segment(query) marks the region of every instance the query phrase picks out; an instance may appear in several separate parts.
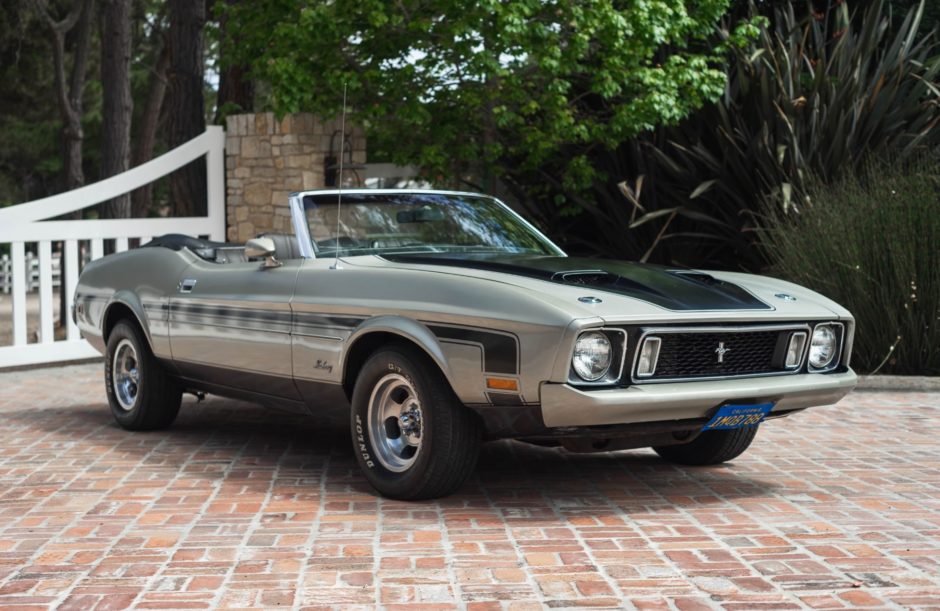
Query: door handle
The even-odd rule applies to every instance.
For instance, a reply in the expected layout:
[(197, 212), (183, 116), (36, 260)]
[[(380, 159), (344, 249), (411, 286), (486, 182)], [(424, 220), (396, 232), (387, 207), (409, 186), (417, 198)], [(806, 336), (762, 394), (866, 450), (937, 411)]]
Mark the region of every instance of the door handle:
[(178, 291), (181, 293), (191, 293), (197, 283), (197, 279), (184, 279), (179, 282), (178, 287)]

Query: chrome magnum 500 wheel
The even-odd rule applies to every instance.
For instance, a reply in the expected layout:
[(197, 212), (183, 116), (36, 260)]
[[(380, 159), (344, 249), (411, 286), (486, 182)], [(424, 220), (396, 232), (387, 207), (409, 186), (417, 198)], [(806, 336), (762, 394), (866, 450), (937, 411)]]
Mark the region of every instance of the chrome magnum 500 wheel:
[(370, 437), (374, 445), (377, 460), (389, 471), (400, 473), (405, 471), (415, 463), (421, 448), (422, 436), (421, 406), (414, 386), (410, 380), (400, 373), (392, 373), (382, 377), (374, 387), (369, 400), (367, 419)]
[(117, 422), (124, 428), (130, 430), (148, 430), (164, 428), (175, 420), (181, 403), (181, 389), (177, 381), (168, 376), (161, 365), (152, 354), (146, 341), (138, 327), (129, 321), (120, 321), (109, 335), (105, 363), (105, 380), (107, 394), (112, 414)]
[(447, 495), (455, 490), (469, 477), (475, 466), (481, 439), (481, 426), (477, 415), (460, 403), (435, 364), (422, 353), (410, 346), (396, 345), (377, 352), (364, 365), (356, 381), (352, 399), (352, 434), (357, 460), (370, 484), (384, 496), (399, 499), (425, 499)]

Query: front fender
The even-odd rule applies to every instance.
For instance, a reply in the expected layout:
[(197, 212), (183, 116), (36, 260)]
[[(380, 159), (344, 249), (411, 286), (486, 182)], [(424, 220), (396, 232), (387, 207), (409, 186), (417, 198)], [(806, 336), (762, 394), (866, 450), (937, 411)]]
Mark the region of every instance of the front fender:
[(356, 354), (356, 347), (358, 343), (373, 334), (380, 333), (395, 335), (416, 345), (424, 351), (435, 363), (444, 375), (451, 387), (455, 388), (455, 379), (441, 344), (433, 333), (423, 324), (415, 320), (399, 316), (388, 315), (369, 318), (357, 327), (346, 341), (348, 347), (343, 356), (343, 380), (347, 380), (348, 368), (350, 364), (350, 357)]

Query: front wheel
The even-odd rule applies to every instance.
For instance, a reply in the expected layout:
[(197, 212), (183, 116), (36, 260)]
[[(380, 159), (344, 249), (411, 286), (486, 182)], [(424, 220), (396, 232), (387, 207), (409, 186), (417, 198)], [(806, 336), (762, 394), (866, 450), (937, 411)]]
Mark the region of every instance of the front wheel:
[(143, 334), (135, 324), (122, 320), (114, 328), (108, 338), (105, 366), (105, 378), (107, 395), (112, 415), (120, 426), (128, 430), (151, 430), (165, 428), (174, 422), (180, 408), (182, 394), (180, 384), (170, 377), (152, 353)]
[(665, 459), (679, 464), (700, 466), (718, 464), (734, 459), (745, 451), (756, 436), (758, 425), (735, 429), (706, 431), (702, 433), (692, 441), (684, 444), (654, 447), (654, 451)]
[(448, 495), (464, 483), (475, 467), (481, 441), (481, 426), (477, 415), (461, 404), (434, 363), (418, 350), (404, 345), (394, 345), (375, 353), (363, 366), (354, 385), (351, 417), (353, 443), (358, 463), (372, 487), (386, 497), (404, 500), (428, 499)]

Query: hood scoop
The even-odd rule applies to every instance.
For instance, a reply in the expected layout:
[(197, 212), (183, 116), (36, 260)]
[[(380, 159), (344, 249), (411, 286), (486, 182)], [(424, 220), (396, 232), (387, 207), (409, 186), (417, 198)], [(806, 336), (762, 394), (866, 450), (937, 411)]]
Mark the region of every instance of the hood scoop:
[(635, 293), (645, 296), (665, 297), (661, 292), (646, 284), (631, 279), (623, 275), (601, 270), (571, 270), (554, 273), (549, 280), (563, 284), (598, 288), (598, 289), (624, 293), (626, 292)]
[(723, 282), (706, 273), (692, 270), (670, 270), (669, 273), (684, 279), (697, 282), (709, 286), (717, 286), (722, 284)]
[(551, 276), (551, 281), (566, 284), (572, 284), (590, 286), (612, 286), (616, 284), (620, 276), (601, 270), (572, 270), (574, 271), (557, 272)]

